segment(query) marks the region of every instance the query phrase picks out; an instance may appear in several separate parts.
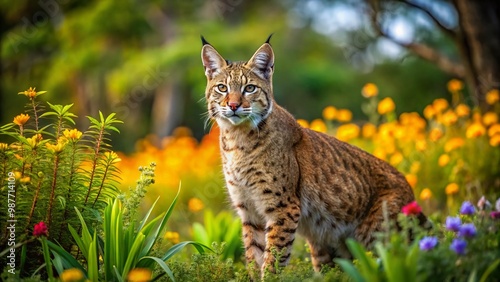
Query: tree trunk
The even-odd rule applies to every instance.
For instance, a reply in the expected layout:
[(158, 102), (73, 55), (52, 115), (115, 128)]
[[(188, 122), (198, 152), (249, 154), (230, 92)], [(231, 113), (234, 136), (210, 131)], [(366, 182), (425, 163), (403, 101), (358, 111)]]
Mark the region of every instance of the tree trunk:
[(485, 95), (489, 90), (500, 87), (500, 1), (485, 1), (453, 0), (459, 16), (459, 27), (461, 32), (460, 45), (461, 56), (466, 70), (466, 79), (470, 89), (471, 95), (475, 101), (482, 109), (486, 109)]

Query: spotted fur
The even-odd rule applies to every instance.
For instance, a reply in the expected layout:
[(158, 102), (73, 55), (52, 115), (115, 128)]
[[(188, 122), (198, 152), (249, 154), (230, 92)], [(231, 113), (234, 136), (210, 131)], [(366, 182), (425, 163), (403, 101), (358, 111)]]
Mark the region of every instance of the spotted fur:
[(202, 59), (207, 79), (206, 95), (209, 117), (215, 120), (220, 128), (220, 146), (224, 174), (230, 198), (243, 223), (243, 238), (247, 262), (253, 262), (262, 270), (275, 271), (276, 260), (273, 249), (280, 253), (278, 265), (283, 266), (289, 262), (291, 247), (297, 233), (305, 237), (310, 246), (313, 266), (318, 271), (323, 264), (331, 265), (334, 258), (350, 256), (344, 244), (346, 238), (352, 237), (366, 245), (371, 243), (375, 232), (381, 230), (384, 208), (393, 219), (404, 205), (414, 200), (414, 195), (404, 176), (385, 162), (353, 146), (338, 140), (333, 137), (301, 127), (288, 112), (277, 104), (273, 97), (272, 78), (274, 67), (274, 55), (271, 45), (267, 42), (260, 47), (248, 62), (228, 62), (206, 41), (202, 50)]

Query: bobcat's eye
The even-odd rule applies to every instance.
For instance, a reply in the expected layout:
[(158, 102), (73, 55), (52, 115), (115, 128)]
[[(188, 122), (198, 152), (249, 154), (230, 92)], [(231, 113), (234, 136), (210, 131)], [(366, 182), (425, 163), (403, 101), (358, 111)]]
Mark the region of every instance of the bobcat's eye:
[(218, 84), (216, 88), (217, 91), (221, 93), (226, 93), (228, 90), (227, 86), (223, 84)]
[(248, 94), (254, 93), (257, 89), (258, 88), (254, 85), (248, 84), (250, 85), (246, 85), (244, 89), (244, 92)]

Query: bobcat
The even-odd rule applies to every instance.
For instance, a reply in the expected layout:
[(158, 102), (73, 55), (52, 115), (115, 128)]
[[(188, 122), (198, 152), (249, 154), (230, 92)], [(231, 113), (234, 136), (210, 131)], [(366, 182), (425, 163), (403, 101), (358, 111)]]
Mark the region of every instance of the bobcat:
[[(275, 272), (275, 265), (285, 266), (288, 262), (296, 233), (303, 235), (309, 244), (314, 268), (318, 272), (323, 264), (332, 265), (335, 257), (351, 257), (345, 245), (345, 239), (351, 237), (368, 246), (374, 238), (374, 233), (381, 230), (384, 209), (393, 220), (405, 205), (415, 200), (412, 190), (402, 174), (385, 162), (358, 148), (327, 135), (300, 126), (289, 112), (278, 105), (273, 96), (272, 77), (274, 69), (274, 53), (268, 39), (247, 62), (231, 62), (225, 59), (202, 37), (203, 45), (201, 55), (207, 81), (205, 96), (207, 101), (209, 117), (216, 121), (220, 129), (220, 146), (224, 176), (232, 203), (242, 221), (243, 227), (243, 238), (247, 263), (254, 262), (264, 276), (265, 270)], [(274, 250), (281, 254), (277, 264)]]

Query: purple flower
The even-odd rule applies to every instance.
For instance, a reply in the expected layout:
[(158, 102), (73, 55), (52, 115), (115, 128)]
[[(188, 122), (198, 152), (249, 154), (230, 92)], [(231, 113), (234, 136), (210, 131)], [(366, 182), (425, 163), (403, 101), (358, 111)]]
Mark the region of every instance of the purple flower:
[(456, 254), (461, 255), (465, 254), (467, 245), (467, 243), (465, 240), (458, 238), (455, 239), (454, 238), (450, 246), (450, 250), (454, 251)]
[(463, 237), (474, 237), (477, 233), (476, 227), (472, 223), (468, 223), (461, 226), (458, 233), (458, 236)]
[(419, 245), (420, 249), (424, 251), (428, 251), (432, 249), (437, 245), (438, 241), (437, 237), (431, 236), (425, 236), (420, 240)]
[(463, 215), (471, 215), (475, 213), (475, 207), (468, 201), (464, 201), (460, 209), (460, 213)]
[(446, 219), (445, 225), (446, 229), (451, 231), (458, 232), (460, 228), (461, 224), (461, 219), (458, 217), (452, 217), (448, 216)]

